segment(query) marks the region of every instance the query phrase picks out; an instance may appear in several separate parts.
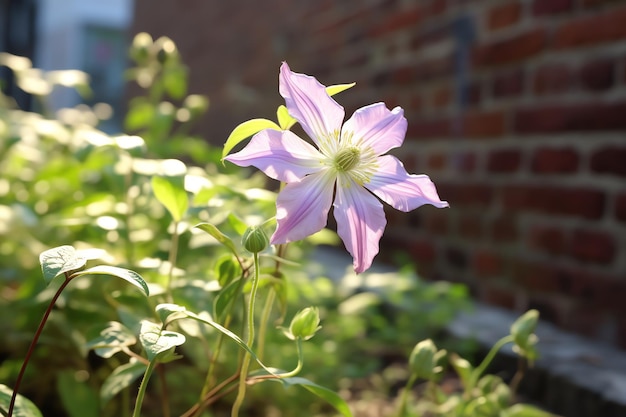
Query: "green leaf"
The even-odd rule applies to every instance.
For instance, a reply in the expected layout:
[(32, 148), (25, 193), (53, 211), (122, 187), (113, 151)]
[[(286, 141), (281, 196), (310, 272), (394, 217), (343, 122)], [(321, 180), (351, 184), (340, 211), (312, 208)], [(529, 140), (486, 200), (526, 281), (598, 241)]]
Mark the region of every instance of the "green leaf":
[[(13, 417), (42, 417), (42, 414), (36, 406), (28, 399), (22, 395), (18, 394), (16, 398), (15, 406), (13, 412)], [(0, 414), (7, 415), (13, 391), (8, 387), (6, 385), (0, 384)]]
[(57, 375), (57, 388), (61, 398), (65, 411), (72, 417), (99, 417), (100, 413), (98, 396), (90, 386), (84, 381), (77, 380), (75, 371), (64, 371)]
[(290, 115), (289, 115), (288, 111), (285, 105), (280, 105), (277, 110), (277, 118), (281, 129), (285, 130), (289, 129), (298, 121)]
[(242, 123), (235, 128), (226, 140), (222, 153), (222, 160), (226, 157), (235, 146), (245, 139), (265, 129), (270, 129), (281, 130), (281, 127), (272, 121), (267, 119), (253, 119)]
[(81, 276), (89, 274), (100, 275), (111, 275), (122, 279), (130, 283), (141, 290), (146, 297), (149, 296), (149, 291), (148, 286), (144, 279), (137, 272), (119, 267), (103, 265), (99, 265), (72, 274), (75, 276)]
[(501, 412), (501, 417), (551, 417), (554, 415), (547, 412), (539, 409), (533, 406), (525, 404), (517, 404)]
[(116, 353), (120, 351), (125, 347), (134, 345), (137, 341), (136, 337), (134, 335), (129, 329), (119, 322), (111, 321), (99, 332), (99, 336), (89, 341), (86, 345), (87, 349), (93, 349), (98, 356), (105, 358), (110, 358)]
[(67, 245), (52, 248), (41, 253), (39, 258), (44, 279), (48, 285), (55, 277), (56, 277), (64, 273), (74, 271), (85, 266), (87, 259), (86, 259), (78, 254), (74, 247)]
[(249, 226), (240, 218), (238, 216), (231, 212), (232, 213), (229, 213), (227, 218), (228, 222), (239, 235), (243, 235)]
[(134, 360), (130, 360), (132, 361), (115, 369), (104, 381), (100, 391), (100, 397), (101, 405), (103, 406), (121, 391), (129, 386), (142, 375), (143, 375), (147, 367), (144, 363)]
[(472, 374), (473, 368), (469, 362), (465, 359), (454, 353), (449, 354), (449, 361), (453, 368), (454, 368), (462, 383), (464, 388), (467, 390), (473, 388), (470, 385), (472, 381)]
[(130, 107), (126, 115), (124, 123), (126, 131), (135, 131), (147, 127), (155, 117), (155, 108), (145, 97), (138, 97), (130, 101)]
[(227, 309), (230, 304), (241, 292), (242, 286), (242, 282), (241, 278), (233, 281), (221, 290), (215, 299), (214, 304), (213, 314), (216, 319), (220, 321), (224, 318), (224, 315)]
[(182, 318), (187, 317), (186, 311), (185, 307), (174, 304), (168, 303), (164, 303), (156, 306), (155, 310), (161, 321), (165, 326), (175, 320)]
[(182, 176), (166, 177), (154, 176), (151, 181), (153, 190), (155, 196), (166, 208), (172, 216), (175, 222), (179, 222), (182, 218), (187, 210), (188, 206), (188, 195), (184, 188), (184, 177)]
[(216, 239), (220, 243), (229, 249), (237, 257), (237, 251), (235, 246), (231, 239), (220, 231), (217, 227), (212, 224), (208, 223), (201, 223), (194, 226), (194, 227), (204, 231)]
[(183, 98), (187, 92), (187, 71), (184, 67), (180, 66), (167, 68), (163, 73), (163, 83), (165, 90), (169, 96), (173, 98), (178, 100)]
[(286, 388), (293, 385), (297, 385), (301, 386), (327, 402), (331, 405), (344, 416), (348, 417), (352, 417), (352, 414), (347, 403), (336, 393), (329, 389), (314, 383), (306, 378), (298, 377), (290, 377), (292, 378), (272, 379), (274, 381), (282, 382)]
[(142, 321), (139, 339), (146, 352), (148, 359), (151, 361), (171, 350), (177, 346), (184, 344), (186, 340), (185, 336), (177, 332), (162, 330), (161, 326), (146, 320)]
[(332, 96), (355, 86), (357, 84), (354, 82), (346, 84), (340, 84), (328, 86), (326, 87), (326, 91), (329, 96)]

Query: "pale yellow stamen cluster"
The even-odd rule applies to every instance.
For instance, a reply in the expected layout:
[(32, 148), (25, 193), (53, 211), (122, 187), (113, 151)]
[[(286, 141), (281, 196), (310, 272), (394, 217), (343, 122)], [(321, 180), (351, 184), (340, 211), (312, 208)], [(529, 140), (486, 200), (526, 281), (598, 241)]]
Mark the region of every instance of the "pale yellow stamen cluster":
[(377, 160), (377, 156), (373, 149), (362, 144), (360, 140), (355, 141), (352, 132), (344, 132), (339, 140), (339, 133), (334, 131), (334, 135), (329, 135), (319, 139), (320, 150), (326, 157), (324, 163), (331, 169), (337, 173), (338, 185), (344, 187), (349, 187), (352, 183), (356, 183), (362, 186), (368, 183), (378, 167)]

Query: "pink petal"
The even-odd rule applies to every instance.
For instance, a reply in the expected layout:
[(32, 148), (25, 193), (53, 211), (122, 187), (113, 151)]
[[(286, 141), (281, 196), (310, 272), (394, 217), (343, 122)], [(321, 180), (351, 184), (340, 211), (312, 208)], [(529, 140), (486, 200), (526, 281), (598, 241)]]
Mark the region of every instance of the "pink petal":
[(393, 148), (398, 147), (403, 143), (407, 128), (407, 121), (403, 114), (403, 110), (399, 107), (395, 107), (391, 112), (383, 103), (376, 103), (358, 109), (344, 125), (342, 132), (342, 139), (348, 134), (352, 134), (353, 141), (361, 141), (362, 146), (371, 147), (376, 151), (377, 155), (381, 155)]
[(277, 223), (277, 228), (271, 239), (271, 244), (280, 244), (302, 239), (321, 230), (327, 223), (328, 214), (332, 201), (335, 176), (327, 170), (304, 177), (301, 181), (288, 183), (279, 194), (276, 201), (277, 211), (276, 215)]
[(281, 66), (279, 78), (279, 91), (285, 100), (287, 108), (291, 116), (298, 120), (305, 131), (319, 146), (318, 140), (329, 135), (338, 135), (345, 115), (344, 108), (327, 94), (324, 86), (313, 77), (303, 74), (291, 72), (285, 61)]
[(379, 250), (379, 241), (384, 231), (386, 223), (383, 207), (379, 200), (362, 187), (353, 182), (349, 187), (337, 187), (334, 205), (334, 215), (337, 222), (337, 231), (348, 251), (353, 257), (353, 264), (355, 272), (360, 273), (368, 269)]
[(408, 174), (400, 161), (396, 158), (390, 155), (386, 155), (378, 158), (378, 169), (369, 183), (364, 184), (365, 187), (391, 206), (399, 210), (407, 212), (425, 204), (430, 204), (439, 208), (450, 207), (446, 201), (441, 201), (437, 193), (435, 186), (427, 175), (414, 175)]
[(290, 131), (281, 131), (266, 129), (256, 134), (242, 150), (226, 157), (225, 159), (239, 166), (254, 166), (261, 170), (270, 177), (285, 182), (292, 182), (297, 181), (307, 175), (318, 171), (323, 168), (320, 162), (321, 153), (311, 145), (301, 139)]

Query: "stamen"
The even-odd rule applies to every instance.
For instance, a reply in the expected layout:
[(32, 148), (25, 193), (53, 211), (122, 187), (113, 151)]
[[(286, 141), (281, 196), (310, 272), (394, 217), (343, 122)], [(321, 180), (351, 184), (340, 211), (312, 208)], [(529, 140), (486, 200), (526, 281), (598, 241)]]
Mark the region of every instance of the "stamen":
[(337, 154), (334, 159), (334, 165), (337, 171), (342, 172), (346, 172), (350, 170), (355, 167), (358, 163), (360, 158), (361, 153), (359, 149), (354, 147), (351, 147), (340, 150)]

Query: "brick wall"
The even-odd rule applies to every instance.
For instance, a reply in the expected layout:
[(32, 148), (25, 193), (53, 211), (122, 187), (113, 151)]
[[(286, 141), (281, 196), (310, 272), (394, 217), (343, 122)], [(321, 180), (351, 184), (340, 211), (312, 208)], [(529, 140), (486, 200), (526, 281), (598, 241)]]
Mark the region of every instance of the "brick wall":
[(192, 71), (192, 90), (210, 95), (213, 107), (200, 129), (213, 141), (220, 144), (235, 125), (249, 117), (270, 117), (281, 102), (277, 92), (277, 72), (281, 60), (287, 60), (295, 71), (313, 74), (325, 84), (357, 81), (356, 87), (338, 97), (348, 112), (379, 99), (404, 108), (410, 125), (405, 146), (397, 152), (411, 172), (428, 173), (452, 208), (445, 210), (424, 207), (408, 215), (389, 210), (389, 224), (383, 243), (381, 257), (392, 258), (391, 246), (408, 251), (424, 276), (468, 283), (475, 296), (487, 302), (514, 309), (539, 308), (544, 317), (570, 330), (626, 347), (626, 74), (626, 0), (400, 0), (338, 1), (272, 0), (231, 2), (227, 8), (222, 0), (137, 0), (135, 31), (144, 30), (156, 36), (165, 34), (175, 39)]

